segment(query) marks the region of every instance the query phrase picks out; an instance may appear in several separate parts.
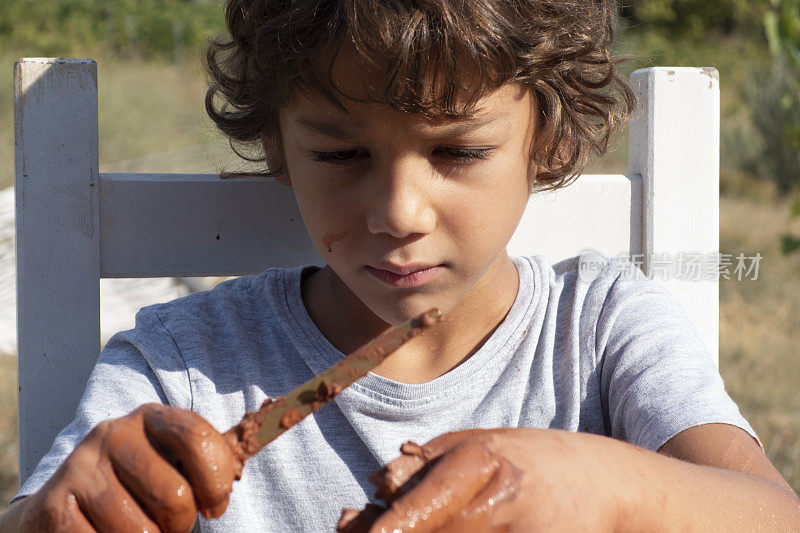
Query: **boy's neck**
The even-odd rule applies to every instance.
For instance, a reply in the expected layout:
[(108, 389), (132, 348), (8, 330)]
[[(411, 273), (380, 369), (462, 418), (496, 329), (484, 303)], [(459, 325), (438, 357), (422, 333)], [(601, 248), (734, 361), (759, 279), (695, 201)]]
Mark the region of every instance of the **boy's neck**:
[[(424, 383), (442, 375), (469, 359), (483, 345), (502, 322), (516, 299), (519, 285), (517, 268), (504, 251), (473, 288), (445, 317), (435, 330), (412, 340), (398, 350), (395, 354), (372, 371), (377, 374), (402, 383)], [(311, 319), (326, 338), (343, 353), (350, 353), (391, 326), (371, 312), (341, 281), (329, 267), (325, 267), (305, 280), (302, 285), (302, 297)]]

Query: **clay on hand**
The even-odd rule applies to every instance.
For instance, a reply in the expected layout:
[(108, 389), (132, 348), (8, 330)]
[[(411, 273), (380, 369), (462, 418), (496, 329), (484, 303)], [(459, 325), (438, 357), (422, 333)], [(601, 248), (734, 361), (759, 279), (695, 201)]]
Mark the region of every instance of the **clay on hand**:
[[(458, 491), (455, 500), (442, 495), (453, 492), (444, 485), (438, 486), (429, 482), (419, 488), (420, 482), (429, 476), (428, 480), (439, 479), (439, 474), (430, 472), (441, 463), (442, 456), (470, 437), (477, 435), (484, 430), (470, 430), (445, 434), (423, 446), (411, 441), (404, 443), (400, 448), (401, 455), (396, 459), (370, 476), (369, 481), (376, 487), (375, 496), (386, 502), (386, 506), (368, 504), (364, 510), (344, 509), (337, 525), (337, 533), (357, 533), (386, 530), (384, 525), (392, 522), (395, 527), (388, 530), (435, 531), (446, 525), (452, 526), (451, 509), (468, 507), (476, 487), (470, 487), (463, 491)], [(477, 457), (465, 457), (466, 465), (460, 457), (449, 458), (443, 467), (453, 475), (444, 476), (445, 481), (451, 477), (467, 483), (485, 484), (497, 465), (493, 459), (481, 451), (469, 447), (467, 456), (479, 451)], [(480, 531), (478, 523), (466, 525), (464, 531)], [(470, 475), (468, 480), (463, 475), (467, 470)]]
[(233, 483), (241, 474), (241, 468), (229, 443), (205, 419), (193, 412), (157, 404), (145, 404), (126, 416), (100, 423), (79, 444), (53, 476), (37, 493), (25, 499), (22, 531), (140, 531), (187, 532), (192, 530), (198, 511), (208, 518), (221, 516), (227, 506)]
[(423, 445), (407, 442), (401, 446), (401, 455), (371, 476), (369, 480), (376, 488), (375, 497), (386, 502), (385, 506), (370, 504), (364, 510), (344, 509), (337, 527), (338, 533), (356, 533), (372, 531), (453, 532), (572, 530), (613, 531), (617, 517), (613, 501), (592, 482), (591, 469), (586, 460), (589, 447), (583, 445), (581, 436), (573, 443), (568, 432), (553, 430), (504, 428), (489, 430), (469, 430), (445, 434)]

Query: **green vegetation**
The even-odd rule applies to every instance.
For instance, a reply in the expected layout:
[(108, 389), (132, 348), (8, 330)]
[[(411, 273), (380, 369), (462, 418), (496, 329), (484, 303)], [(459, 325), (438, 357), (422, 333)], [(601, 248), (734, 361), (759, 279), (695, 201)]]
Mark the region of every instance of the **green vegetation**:
[[(618, 29), (619, 51), (633, 58), (623, 68), (630, 69), (657, 64), (716, 66), (721, 74), (723, 93), (722, 187), (736, 189), (744, 176), (777, 183), (784, 194), (800, 183), (800, 17), (800, 0), (642, 0), (621, 5)], [(23, 56), (69, 55), (94, 57), (100, 63), (101, 91), (105, 82), (104, 71), (123, 61), (196, 64), (206, 39), (224, 33), (222, 1), (209, 0), (0, 0), (0, 48), (10, 60), (12, 50)], [(163, 111), (198, 101), (182, 98), (176, 102), (171, 93), (143, 86), (148, 82), (158, 86), (161, 80), (134, 78), (133, 82), (145, 91), (125, 90), (126, 95), (141, 94), (149, 107), (161, 102)], [(10, 105), (8, 61), (0, 62), (0, 110)], [(198, 141), (166, 135), (178, 142), (169, 146), (154, 140), (152, 153), (191, 148)], [(104, 144), (114, 144), (116, 135), (122, 135), (116, 127), (106, 133), (100, 127)], [(624, 168), (623, 154), (616, 154), (605, 160), (615, 169)], [(144, 152), (125, 150), (124, 160), (140, 158)], [(0, 171), (0, 183), (8, 183), (9, 170)], [(174, 127), (166, 124), (169, 116), (159, 113), (165, 120), (165, 133)], [(116, 161), (111, 147), (105, 161)], [(128, 137), (117, 145), (123, 147), (133, 138)], [(0, 156), (5, 160), (7, 148), (0, 148)], [(135, 137), (137, 144), (148, 144), (139, 136)], [(153, 128), (144, 130), (152, 137)], [(101, 95), (101, 109), (106, 109)]]
[(222, 4), (216, 1), (181, 0), (0, 0), (0, 49), (22, 50), (28, 56), (90, 56), (100, 51), (127, 58), (172, 58), (189, 50), (192, 56), (209, 36), (216, 36), (224, 31)]
[[(791, 207), (789, 212), (792, 221), (800, 217), (800, 178), (797, 171), (800, 167), (800, 0), (771, 0), (770, 5), (771, 9), (764, 14), (764, 27), (770, 50), (775, 59), (772, 70), (775, 77), (780, 80), (772, 97), (773, 114), (780, 113), (778, 119), (779, 129), (774, 130), (775, 145), (775, 161), (779, 166), (774, 173), (783, 191), (793, 188)], [(782, 253), (789, 254), (800, 251), (800, 237), (788, 232), (781, 234)], [(785, 178), (791, 171), (795, 173), (788, 179)]]

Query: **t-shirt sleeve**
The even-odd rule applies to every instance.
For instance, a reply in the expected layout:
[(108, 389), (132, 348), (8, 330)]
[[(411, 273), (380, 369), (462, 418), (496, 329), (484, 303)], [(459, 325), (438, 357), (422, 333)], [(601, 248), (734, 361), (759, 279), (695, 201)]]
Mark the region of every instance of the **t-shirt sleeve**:
[[(158, 376), (151, 364), (153, 354), (158, 353), (162, 359), (167, 359), (177, 351), (169, 335), (160, 335), (157, 328), (166, 333), (154, 313), (139, 312), (135, 329), (118, 333), (111, 338), (103, 350), (90, 376), (73, 421), (58, 434), (50, 450), (41, 460), (34, 471), (11, 501), (35, 493), (51, 477), (77, 445), (97, 424), (104, 420), (124, 416), (143, 404), (150, 403), (175, 404), (175, 387), (163, 382), (165, 376)], [(167, 377), (174, 373), (165, 369)], [(186, 372), (183, 368), (184, 381)]]
[(752, 436), (763, 450), (760, 440), (725, 390), (723, 380), (709, 352), (681, 305), (666, 286), (648, 278), (630, 262), (612, 262), (608, 268), (618, 273), (609, 290), (597, 323), (596, 337), (598, 354), (602, 354), (600, 360), (600, 391), (612, 437), (655, 451), (673, 436), (687, 428), (708, 423), (725, 423), (740, 427)]

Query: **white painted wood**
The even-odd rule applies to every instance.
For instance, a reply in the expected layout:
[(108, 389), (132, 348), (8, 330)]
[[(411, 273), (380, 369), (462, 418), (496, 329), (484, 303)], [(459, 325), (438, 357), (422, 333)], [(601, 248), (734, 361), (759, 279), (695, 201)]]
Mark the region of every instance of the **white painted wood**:
[(85, 59), (22, 59), (15, 64), (16, 221), (19, 391), (20, 479), (26, 479), (64, 425), (73, 417), (87, 377), (99, 353), (99, 259), (97, 73), (95, 61)]
[[(101, 277), (118, 277), (236, 275), (259, 272), (266, 266), (288, 266), (306, 263), (324, 264), (324, 260), (314, 248), (305, 230), (291, 190), (270, 180), (259, 179), (221, 180), (215, 175), (141, 174), (101, 174)], [(617, 175), (583, 175), (569, 188), (533, 197), (508, 250), (515, 254), (543, 253), (553, 262), (575, 255), (588, 248), (614, 255), (640, 252), (640, 177)], [(163, 249), (170, 253), (152, 253)]]
[[(648, 276), (661, 281), (671, 289), (685, 309), (713, 357), (718, 362), (719, 342), (719, 286), (713, 269), (715, 254), (719, 253), (719, 78), (716, 69), (659, 67), (635, 71), (631, 79), (641, 107), (638, 116), (630, 126), (629, 153), (629, 171), (642, 175), (644, 196), (643, 269)], [(681, 276), (677, 271), (681, 256), (700, 256), (713, 263), (703, 267), (713, 275)]]
[(535, 195), (531, 198), (521, 221), (508, 246), (509, 253), (516, 255), (543, 254), (552, 263), (581, 254), (584, 250), (595, 250), (612, 257), (641, 253), (641, 178), (637, 175), (583, 175), (566, 188)]
[(100, 272), (103, 277), (212, 276), (258, 273), (268, 266), (292, 266), (305, 263), (324, 264), (324, 260), (315, 249), (305, 229), (291, 189), (268, 179), (254, 178), (221, 179), (216, 175), (164, 174), (101, 174), (100, 204), (101, 226)]
[[(135, 314), (140, 308), (161, 301), (169, 301), (187, 295), (191, 290), (181, 280), (174, 278), (160, 278), (154, 279), (141, 278), (137, 279), (100, 279), (100, 335), (101, 345), (108, 341), (113, 334), (133, 327)], [(15, 240), (15, 190), (13, 186), (0, 191), (0, 357), (4, 354), (17, 354), (17, 314), (16, 295), (17, 289)], [(217, 278), (201, 278), (210, 280)], [(199, 278), (185, 278), (194, 280)]]

